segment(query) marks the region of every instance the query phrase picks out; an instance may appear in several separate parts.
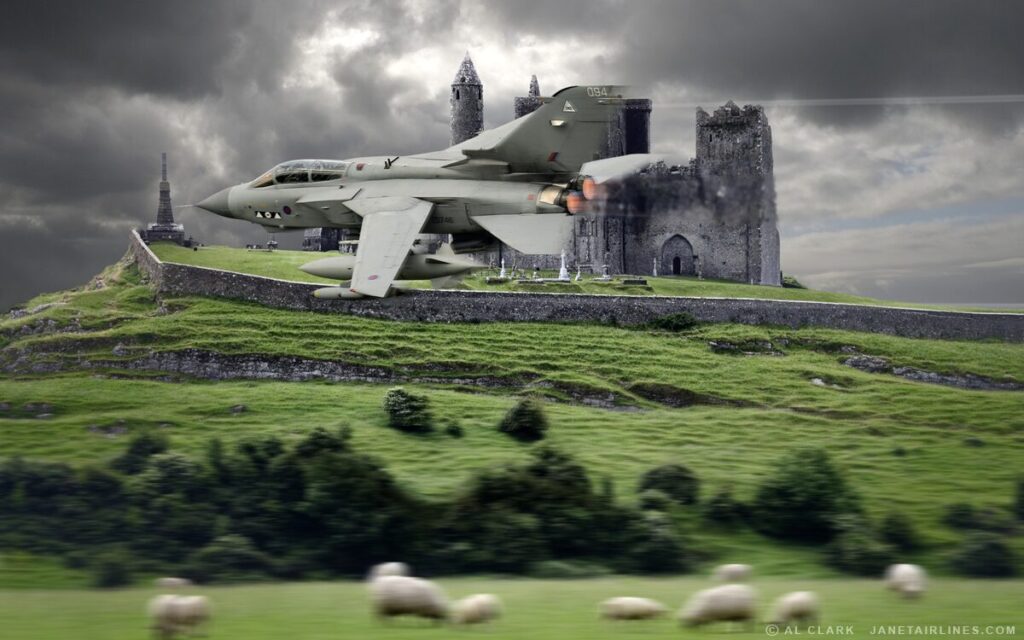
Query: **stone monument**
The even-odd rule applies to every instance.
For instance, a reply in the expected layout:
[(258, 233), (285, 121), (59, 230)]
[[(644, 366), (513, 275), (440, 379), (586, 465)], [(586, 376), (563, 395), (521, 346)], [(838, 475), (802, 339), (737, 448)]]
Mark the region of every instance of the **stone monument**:
[(190, 238), (186, 239), (182, 224), (175, 223), (173, 214), (167, 168), (167, 155), (165, 151), (161, 156), (161, 180), (159, 184), (159, 192), (157, 216), (157, 223), (149, 223), (145, 229), (139, 230), (140, 237), (147, 243), (158, 242), (172, 242), (183, 246), (190, 247), (194, 245), (194, 241)]

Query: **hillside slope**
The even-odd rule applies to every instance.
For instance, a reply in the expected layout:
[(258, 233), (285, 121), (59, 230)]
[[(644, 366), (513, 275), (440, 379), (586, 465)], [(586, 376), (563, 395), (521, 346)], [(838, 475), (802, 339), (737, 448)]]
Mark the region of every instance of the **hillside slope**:
[[(824, 446), (847, 472), (873, 518), (895, 511), (907, 512), (930, 544), (919, 556), (935, 566), (961, 534), (939, 524), (946, 505), (960, 501), (1003, 511), (1011, 500), (1013, 482), (1024, 463), (1024, 390), (970, 390), (949, 385), (978, 381), (1014, 389), (1024, 382), (1024, 345), (915, 340), (848, 332), (707, 324), (681, 333), (587, 325), (527, 324), (417, 324), (274, 310), (214, 299), (156, 298), (132, 266), (121, 262), (79, 290), (43, 296), (26, 305), (30, 311), (0, 320), (1, 457), (19, 456), (82, 463), (110, 458), (122, 449), (128, 436), (148, 426), (166, 430), (178, 450), (199, 452), (213, 434), (229, 442), (255, 433), (273, 433), (293, 442), (314, 427), (352, 426), (356, 448), (381, 458), (405, 486), (428, 497), (451, 497), (479, 468), (525, 457), (528, 448), (498, 433), (494, 427), (518, 394), (544, 395), (552, 427), (548, 441), (579, 458), (595, 478), (611, 477), (621, 498), (631, 501), (638, 476), (650, 467), (673, 460), (696, 471), (705, 497), (728, 485), (744, 500), (784, 452), (805, 445)], [(722, 558), (755, 559), (770, 572), (818, 572), (816, 549), (781, 546), (750, 532), (728, 533), (695, 528), (693, 534)], [(386, 428), (380, 399), (396, 381), (427, 393), (440, 419), (459, 423), (466, 437), (404, 435)], [(843, 362), (860, 354), (888, 360), (889, 365), (947, 377), (944, 385), (856, 369)]]

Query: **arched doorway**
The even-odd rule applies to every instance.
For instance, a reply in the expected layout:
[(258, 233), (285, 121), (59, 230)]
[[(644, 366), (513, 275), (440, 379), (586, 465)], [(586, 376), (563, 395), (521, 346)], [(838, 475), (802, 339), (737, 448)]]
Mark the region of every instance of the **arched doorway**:
[(692, 246), (688, 240), (681, 235), (675, 235), (668, 239), (662, 246), (660, 259), (661, 273), (668, 275), (696, 275), (694, 254)]

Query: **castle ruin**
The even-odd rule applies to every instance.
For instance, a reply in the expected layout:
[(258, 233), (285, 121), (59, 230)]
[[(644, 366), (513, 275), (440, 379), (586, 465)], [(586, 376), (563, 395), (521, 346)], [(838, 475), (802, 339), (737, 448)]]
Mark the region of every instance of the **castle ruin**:
[[(776, 286), (781, 284), (779, 236), (775, 203), (771, 129), (761, 106), (751, 105), (741, 108), (730, 101), (710, 114), (698, 107), (696, 114), (697, 154), (685, 167), (656, 166), (610, 185), (607, 199), (597, 212), (578, 216), (573, 233), (565, 248), (568, 263), (585, 271), (627, 274), (651, 274), (656, 266), (658, 275), (686, 275)], [(483, 121), (482, 83), (467, 53), (452, 84), (451, 131), (453, 144), (478, 134)], [(612, 121), (603, 158), (635, 153), (649, 153), (651, 100), (629, 99)], [(495, 248), (475, 255), (483, 263), (550, 269), (559, 267), (560, 256), (525, 255), (500, 243)], [(528, 96), (513, 99), (516, 118), (532, 112), (542, 104), (538, 80), (532, 76)]]

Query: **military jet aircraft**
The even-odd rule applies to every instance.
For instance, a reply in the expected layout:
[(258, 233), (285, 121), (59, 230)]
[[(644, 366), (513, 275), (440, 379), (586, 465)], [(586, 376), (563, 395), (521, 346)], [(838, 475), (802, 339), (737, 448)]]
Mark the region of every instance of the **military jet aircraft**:
[(419, 233), (452, 234), (451, 248), (456, 254), (484, 249), (499, 240), (527, 254), (559, 254), (572, 228), (572, 214), (582, 212), (601, 180), (650, 164), (652, 156), (641, 154), (597, 161), (607, 138), (609, 122), (623, 102), (624, 90), (621, 86), (570, 86), (545, 99), (535, 112), (443, 150), (407, 156), (357, 158), (348, 160), (295, 160), (282, 163), (252, 181), (229, 187), (201, 201), (197, 206), (215, 214), (259, 224), (271, 230), (295, 228), (332, 227), (358, 230), (358, 245), (350, 273), (339, 261), (306, 265), (307, 272), (324, 268), (351, 279), (347, 287), (317, 291), (321, 298), (385, 297), (399, 275), (449, 276), (456, 261), (449, 258), (410, 258)]

